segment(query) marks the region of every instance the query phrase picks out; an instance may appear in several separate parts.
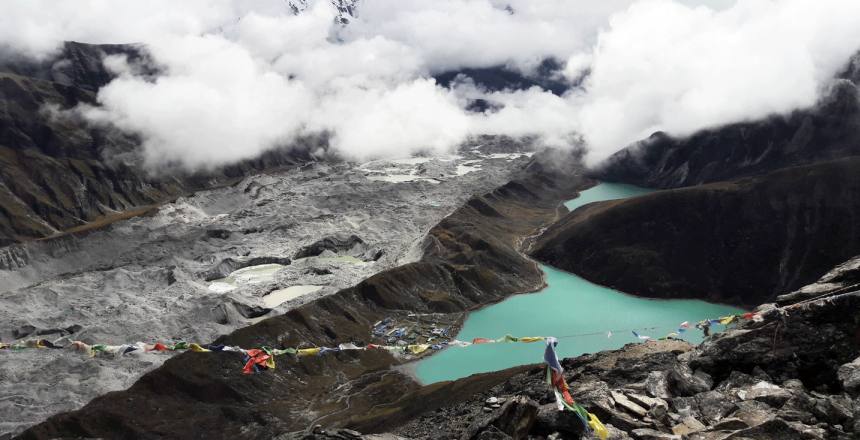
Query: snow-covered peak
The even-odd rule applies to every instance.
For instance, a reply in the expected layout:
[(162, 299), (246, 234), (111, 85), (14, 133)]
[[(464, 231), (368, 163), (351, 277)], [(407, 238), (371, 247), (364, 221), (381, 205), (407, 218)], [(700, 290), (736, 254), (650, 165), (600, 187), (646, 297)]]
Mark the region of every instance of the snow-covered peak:
[[(348, 24), (352, 19), (357, 17), (357, 5), (360, 0), (328, 0), (336, 9), (338, 13), (334, 20), (341, 24)], [(311, 6), (315, 0), (287, 0), (288, 5), (292, 12), (297, 15), (301, 13)]]

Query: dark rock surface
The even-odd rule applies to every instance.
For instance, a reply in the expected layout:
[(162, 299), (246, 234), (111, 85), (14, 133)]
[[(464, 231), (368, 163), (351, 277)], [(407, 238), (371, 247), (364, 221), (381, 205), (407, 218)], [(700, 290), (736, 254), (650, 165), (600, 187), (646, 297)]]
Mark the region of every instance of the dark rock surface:
[(547, 230), (533, 247), (533, 256), (546, 263), (578, 274), (594, 282), (644, 296), (698, 298), (749, 306), (772, 300), (777, 295), (813, 282), (834, 266), (860, 253), (860, 167), (860, 157), (785, 169), (763, 176), (660, 192), (624, 200), (592, 204), (578, 209)]
[(319, 256), (327, 251), (335, 254), (343, 252), (346, 253), (354, 253), (355, 247), (360, 247), (358, 254), (362, 253), (365, 249), (365, 243), (361, 238), (356, 235), (351, 235), (342, 234), (325, 237), (307, 246), (303, 247), (295, 254), (294, 258), (296, 259)]
[(781, 168), (835, 159), (860, 154), (860, 102), (858, 93), (860, 56), (856, 56), (831, 87), (830, 92), (813, 108), (794, 111), (786, 116), (776, 115), (758, 121), (744, 122), (703, 130), (686, 138), (674, 138), (663, 133), (658, 133), (615, 154), (595, 171), (596, 176), (602, 180), (627, 183), (654, 188), (674, 188), (762, 174)]
[[(192, 438), (207, 437), (268, 438), (290, 432), (307, 432), (315, 425), (353, 428), (363, 432), (383, 431), (433, 407), (439, 407), (495, 385), (513, 374), (511, 370), (485, 375), (466, 382), (448, 382), (421, 387), (408, 376), (390, 368), (404, 360), (382, 351), (365, 351), (296, 359), (283, 358), (276, 370), (253, 376), (242, 376), (240, 356), (227, 353), (212, 356), (187, 353), (172, 358), (157, 370), (147, 374), (128, 390), (97, 398), (80, 411), (57, 415), (23, 433), (21, 438), (48, 438), (57, 436), (150, 437)], [(326, 345), (351, 340), (359, 343), (370, 340), (372, 324), (383, 317), (432, 312), (451, 313), (460, 321), (465, 310), (499, 300), (511, 294), (534, 290), (544, 283), (538, 266), (519, 252), (520, 241), (559, 217), (559, 204), (586, 184), (576, 163), (565, 169), (549, 168), (545, 161), (535, 160), (522, 177), (478, 198), (477, 205), (492, 207), (492, 216), (469, 202), (432, 228), (424, 242), (421, 260), (385, 271), (350, 288), (218, 339), (219, 343), (243, 346), (297, 346)], [(494, 425), (496, 430), (518, 432), (522, 425)]]

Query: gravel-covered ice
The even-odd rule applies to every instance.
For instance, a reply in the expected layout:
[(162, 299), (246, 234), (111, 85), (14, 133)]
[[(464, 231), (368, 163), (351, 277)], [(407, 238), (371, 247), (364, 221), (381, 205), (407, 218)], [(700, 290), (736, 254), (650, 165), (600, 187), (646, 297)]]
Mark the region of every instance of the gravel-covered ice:
[[(64, 343), (71, 339), (110, 344), (182, 340), (205, 343), (245, 325), (272, 316), (354, 284), (383, 270), (415, 260), (421, 256), (421, 243), (428, 230), (472, 196), (497, 188), (530, 160), (524, 155), (512, 160), (491, 157), (512, 150), (464, 149), (457, 155), (371, 162), (366, 164), (318, 163), (291, 170), (254, 175), (232, 186), (199, 192), (163, 206), (153, 215), (131, 219), (81, 237), (72, 236), (0, 249), (0, 339), (4, 342), (36, 337)], [(139, 357), (91, 358), (65, 350), (0, 351), (0, 432), (16, 432), (57, 412), (77, 409), (95, 396), (131, 385), (139, 376), (162, 363), (167, 355), (147, 354)], [(337, 234), (357, 235), (363, 242), (360, 252), (326, 252), (318, 256), (296, 259), (289, 264), (272, 263), (294, 257), (302, 247)], [(416, 176), (415, 180), (385, 181), (386, 175)], [(461, 175), (457, 168), (464, 165), (477, 168)]]

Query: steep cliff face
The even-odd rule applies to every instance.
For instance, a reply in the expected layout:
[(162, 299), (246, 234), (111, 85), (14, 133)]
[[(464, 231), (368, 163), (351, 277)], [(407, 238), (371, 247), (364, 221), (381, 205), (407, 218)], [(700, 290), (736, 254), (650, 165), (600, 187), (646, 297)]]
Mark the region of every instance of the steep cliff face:
[(578, 274), (592, 281), (639, 295), (669, 298), (700, 298), (743, 305), (755, 305), (814, 281), (835, 265), (860, 252), (860, 157), (786, 169), (764, 176), (660, 192), (625, 200), (597, 203), (578, 209), (550, 228), (538, 240), (532, 255), (546, 263)]
[(621, 182), (656, 188), (674, 188), (761, 174), (785, 167), (805, 164), (860, 154), (860, 103), (857, 86), (860, 82), (856, 58), (834, 83), (830, 92), (813, 108), (795, 111), (787, 115), (776, 115), (758, 121), (744, 122), (704, 130), (686, 138), (675, 138), (663, 133), (658, 133), (613, 155), (594, 172), (602, 180)]

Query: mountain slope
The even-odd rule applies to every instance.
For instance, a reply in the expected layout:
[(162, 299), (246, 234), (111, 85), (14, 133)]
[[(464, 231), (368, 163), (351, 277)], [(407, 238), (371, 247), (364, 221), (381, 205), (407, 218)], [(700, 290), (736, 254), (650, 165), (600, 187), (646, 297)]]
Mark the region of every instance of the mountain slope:
[(658, 133), (613, 155), (594, 172), (602, 180), (627, 183), (654, 188), (676, 188), (765, 173), (784, 167), (806, 164), (860, 154), (860, 57), (855, 57), (846, 69), (835, 81), (830, 92), (813, 108), (794, 111), (785, 116), (776, 115), (756, 121), (742, 122), (704, 130), (685, 138), (675, 138), (663, 133)]
[(19, 241), (45, 237), (95, 221), (110, 221), (111, 217), (121, 218), (127, 210), (158, 203), (185, 192), (225, 183), (255, 170), (310, 161), (309, 148), (300, 146), (287, 150), (274, 150), (258, 158), (203, 174), (168, 173), (152, 177), (140, 166), (137, 138), (106, 127), (95, 127), (69, 113), (59, 114), (54, 110), (72, 108), (81, 103), (95, 104), (98, 89), (110, 81), (112, 76), (102, 63), (104, 56), (120, 54), (143, 61), (146, 56), (140, 47), (132, 45), (95, 45), (67, 42), (57, 57), (44, 61), (10, 58), (0, 61), (0, 247)]
[(814, 281), (835, 265), (860, 253), (860, 156), (782, 170), (763, 176), (659, 192), (626, 200), (595, 203), (578, 209), (547, 230), (537, 241), (532, 255), (546, 263), (578, 274), (591, 281), (634, 294), (664, 298), (697, 298), (749, 306), (770, 300), (776, 296)]
[[(301, 432), (316, 422), (374, 430), (400, 423), (421, 412), (473, 394), (504, 379), (506, 374), (490, 375), (470, 386), (448, 383), (423, 388), (408, 375), (392, 367), (406, 361), (379, 349), (314, 357), (282, 358), (276, 370), (253, 376), (242, 375), (240, 355), (224, 352), (211, 356), (188, 353), (169, 359), (162, 367), (142, 377), (132, 388), (95, 399), (81, 410), (57, 415), (23, 433), (21, 438), (49, 438), (71, 436), (119, 438), (151, 437), (190, 438), (270, 438), (286, 432)], [(497, 301), (509, 295), (539, 288), (543, 282), (539, 266), (518, 251), (522, 237), (532, 235), (557, 217), (559, 204), (585, 185), (581, 167), (576, 162), (564, 170), (551, 170), (537, 159), (522, 177), (470, 201), (432, 228), (424, 241), (422, 260), (379, 273), (357, 285), (218, 339), (218, 343), (243, 346), (326, 346), (346, 341), (371, 342), (373, 322), (389, 317), (417, 326), (419, 318), (409, 313), (432, 314), (434, 322), (457, 328), (462, 322), (464, 311)]]

